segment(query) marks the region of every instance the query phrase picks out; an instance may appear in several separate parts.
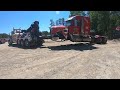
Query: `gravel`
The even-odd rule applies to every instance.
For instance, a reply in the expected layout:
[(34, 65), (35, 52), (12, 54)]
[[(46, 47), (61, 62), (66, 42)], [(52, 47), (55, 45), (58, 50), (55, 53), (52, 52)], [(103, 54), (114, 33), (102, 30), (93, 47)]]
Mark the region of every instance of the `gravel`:
[(118, 40), (112, 40), (107, 42), (109, 43), (102, 45), (97, 44), (91, 45), (88, 43), (79, 43), (75, 42), (67, 41), (62, 42), (58, 41), (57, 42), (49, 40), (45, 40), (45, 42), (42, 47), (27, 49), (18, 48), (17, 45), (9, 46), (8, 47), (8, 43), (2, 44), (0, 46), (0, 79), (120, 79), (120, 41)]

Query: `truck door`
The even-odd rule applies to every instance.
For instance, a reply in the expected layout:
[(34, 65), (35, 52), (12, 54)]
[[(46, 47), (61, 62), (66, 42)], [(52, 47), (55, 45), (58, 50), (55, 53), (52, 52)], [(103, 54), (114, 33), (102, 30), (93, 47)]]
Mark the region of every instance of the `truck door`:
[(84, 23), (84, 26), (83, 27), (84, 31), (84, 35), (90, 35), (90, 18), (88, 17), (84, 17), (84, 21), (83, 19)]
[(82, 16), (81, 21), (81, 28), (80, 26), (81, 30), (81, 35), (84, 35), (84, 20)]
[(73, 30), (73, 34), (79, 35), (80, 34), (81, 26), (81, 20), (75, 19), (74, 20), (74, 25)]

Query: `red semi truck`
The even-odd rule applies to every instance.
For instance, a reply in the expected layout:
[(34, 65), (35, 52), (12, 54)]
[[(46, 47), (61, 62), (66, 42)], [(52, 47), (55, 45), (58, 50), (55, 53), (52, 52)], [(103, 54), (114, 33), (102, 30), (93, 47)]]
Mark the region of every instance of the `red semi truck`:
[(107, 42), (107, 38), (106, 36), (96, 35), (91, 34), (90, 25), (90, 17), (75, 15), (77, 16), (73, 16), (69, 18), (65, 21), (65, 26), (52, 26), (50, 29), (51, 34), (52, 38), (59, 37), (60, 37), (64, 38), (73, 42), (84, 42), (97, 43), (101, 43), (105, 44)]

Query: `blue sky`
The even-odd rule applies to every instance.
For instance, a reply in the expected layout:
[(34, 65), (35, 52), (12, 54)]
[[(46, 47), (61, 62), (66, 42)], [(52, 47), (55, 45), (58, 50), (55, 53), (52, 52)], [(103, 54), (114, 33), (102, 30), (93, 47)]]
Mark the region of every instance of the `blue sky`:
[(9, 34), (12, 30), (14, 26), (14, 28), (20, 28), (21, 26), (21, 29), (28, 29), (32, 23), (36, 20), (39, 21), (40, 31), (49, 31), (50, 21), (50, 19), (53, 19), (55, 21), (60, 18), (63, 18), (63, 16), (66, 20), (69, 16), (70, 12), (68, 11), (0, 11), (0, 33), (5, 33)]

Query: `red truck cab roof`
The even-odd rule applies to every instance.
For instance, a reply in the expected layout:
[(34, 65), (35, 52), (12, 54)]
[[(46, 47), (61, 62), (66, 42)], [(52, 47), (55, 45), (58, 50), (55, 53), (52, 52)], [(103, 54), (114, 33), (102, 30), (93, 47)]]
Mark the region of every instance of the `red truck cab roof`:
[(76, 15), (71, 17), (70, 17), (65, 21), (73, 20), (74, 18), (83, 17), (87, 17), (89, 16), (84, 16)]

